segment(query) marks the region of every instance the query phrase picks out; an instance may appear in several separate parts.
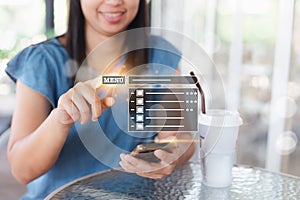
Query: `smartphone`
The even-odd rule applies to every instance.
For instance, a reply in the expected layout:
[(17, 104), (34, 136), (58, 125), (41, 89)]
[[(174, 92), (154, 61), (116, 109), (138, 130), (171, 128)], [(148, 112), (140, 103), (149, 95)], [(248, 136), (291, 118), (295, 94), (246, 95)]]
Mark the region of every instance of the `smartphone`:
[(149, 162), (160, 162), (160, 158), (159, 160), (154, 154), (154, 151), (160, 149), (161, 149), (168, 152), (172, 152), (173, 149), (176, 148), (176, 143), (171, 142), (169, 143), (155, 143), (141, 144), (137, 145), (133, 151), (130, 154), (140, 159), (142, 159)]

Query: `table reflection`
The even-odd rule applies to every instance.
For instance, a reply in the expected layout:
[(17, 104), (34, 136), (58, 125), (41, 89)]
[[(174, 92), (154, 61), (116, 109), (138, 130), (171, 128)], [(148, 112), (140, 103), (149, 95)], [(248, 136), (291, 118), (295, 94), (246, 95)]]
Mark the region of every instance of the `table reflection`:
[(258, 168), (242, 166), (235, 166), (233, 169), (233, 181), (231, 186), (226, 188), (211, 188), (201, 184), (201, 168), (199, 163), (190, 163), (179, 168), (169, 176), (159, 180), (148, 179), (135, 175), (116, 170), (111, 170), (91, 175), (80, 179), (60, 188), (51, 194), (46, 199), (52, 200), (69, 199), (194, 199), (216, 200), (239, 199), (296, 199), (300, 197), (300, 178), (282, 174), (274, 173)]

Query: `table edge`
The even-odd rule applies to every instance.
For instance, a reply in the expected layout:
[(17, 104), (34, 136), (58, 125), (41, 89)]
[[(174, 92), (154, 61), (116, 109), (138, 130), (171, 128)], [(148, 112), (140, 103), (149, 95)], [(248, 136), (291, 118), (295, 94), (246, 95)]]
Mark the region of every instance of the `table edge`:
[[(99, 175), (113, 171), (122, 171), (126, 173), (129, 173), (125, 171), (120, 167), (120, 168), (109, 169), (102, 171), (97, 172), (81, 177), (74, 180), (59, 187), (53, 191), (48, 195), (46, 197), (44, 200), (52, 200), (50, 199), (56, 195), (56, 194), (64, 189), (69, 186), (77, 182), (94, 176)], [(300, 180), (300, 177), (282, 172), (277, 172), (269, 170), (264, 168), (253, 166), (241, 164), (237, 164), (233, 166), (236, 167), (241, 167), (251, 169), (257, 169), (266, 172), (270, 173), (284, 176)], [(185, 165), (197, 164), (200, 164), (200, 162), (190, 162)]]
[(51, 200), (51, 198), (59, 192), (63, 190), (65, 188), (77, 182), (94, 176), (110, 172), (111, 171), (125, 171), (120, 169), (122, 168), (115, 168), (113, 169), (109, 169), (97, 172), (87, 175), (81, 177), (76, 179), (61, 186), (56, 189), (49, 194), (43, 199), (46, 200)]

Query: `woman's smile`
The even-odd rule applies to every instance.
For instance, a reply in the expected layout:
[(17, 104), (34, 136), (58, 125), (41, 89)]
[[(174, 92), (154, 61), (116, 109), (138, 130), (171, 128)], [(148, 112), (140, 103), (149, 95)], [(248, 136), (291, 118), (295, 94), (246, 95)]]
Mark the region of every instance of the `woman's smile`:
[(121, 21), (125, 13), (125, 11), (118, 11), (116, 12), (100, 12), (100, 13), (107, 22), (112, 23), (117, 23)]

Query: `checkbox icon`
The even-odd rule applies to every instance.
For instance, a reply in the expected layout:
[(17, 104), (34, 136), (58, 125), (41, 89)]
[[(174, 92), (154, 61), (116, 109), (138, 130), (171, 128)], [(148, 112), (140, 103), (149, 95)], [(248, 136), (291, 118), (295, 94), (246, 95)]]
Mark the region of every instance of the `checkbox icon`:
[(136, 95), (137, 97), (141, 97), (144, 96), (144, 90), (136, 90)]
[(142, 123), (136, 123), (136, 130), (144, 130), (144, 124)]
[(139, 122), (143, 122), (144, 120), (144, 115), (136, 115), (136, 121)]
[(136, 98), (136, 105), (144, 105), (144, 99), (142, 98)]
[(136, 109), (136, 113), (144, 113), (144, 107), (142, 106), (137, 106)]

